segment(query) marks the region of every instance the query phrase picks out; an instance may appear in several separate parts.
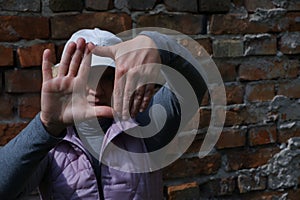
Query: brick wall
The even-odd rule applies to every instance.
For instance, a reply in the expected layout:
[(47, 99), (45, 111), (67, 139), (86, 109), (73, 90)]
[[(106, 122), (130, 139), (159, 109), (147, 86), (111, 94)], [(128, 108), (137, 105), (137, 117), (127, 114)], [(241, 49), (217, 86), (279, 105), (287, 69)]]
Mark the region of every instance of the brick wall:
[(59, 60), (63, 46), (69, 36), (77, 29), (99, 27), (116, 33), (136, 27), (158, 26), (173, 29), (189, 35), (202, 45), (212, 56), (220, 71), (224, 81), (227, 95), (226, 122), (220, 138), (213, 151), (207, 156), (201, 159), (197, 157), (210, 117), (209, 98), (205, 99), (200, 114), (201, 118), (199, 133), (191, 146), (183, 156), (164, 170), (165, 194), (167, 199), (299, 199), (300, 189), (298, 190), (300, 153), (299, 141), (295, 138), (286, 143), (291, 138), (300, 136), (300, 108), (299, 104), (300, 92), (300, 60), (300, 1), (296, 0), (149, 0), (145, 1), (133, 0), (17, 0), (13, 1), (1, 1), (0, 10), (0, 129), (0, 145), (4, 145), (24, 128), (40, 109), (41, 67), (41, 56), (44, 49), (49, 48), (56, 52), (56, 60)]

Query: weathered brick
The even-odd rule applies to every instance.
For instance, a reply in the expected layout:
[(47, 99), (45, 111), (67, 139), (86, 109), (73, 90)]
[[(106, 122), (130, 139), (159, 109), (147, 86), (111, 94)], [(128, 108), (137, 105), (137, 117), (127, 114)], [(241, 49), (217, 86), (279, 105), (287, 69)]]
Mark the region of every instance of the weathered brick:
[(293, 137), (300, 137), (300, 123), (298, 122), (286, 122), (288, 123), (281, 124), (278, 130), (278, 142), (281, 143), (287, 143), (288, 139), (289, 139)]
[(280, 51), (285, 54), (299, 54), (300, 52), (300, 32), (294, 32), (290, 33), (284, 33), (280, 40)]
[(215, 0), (209, 0), (211, 1), (203, 0), (198, 0), (199, 8), (199, 12), (228, 12), (230, 8), (231, 1), (229, 0), (221, 0), (223, 1)]
[(217, 153), (210, 155), (200, 159), (199, 157), (187, 158), (181, 158), (175, 161), (175, 162), (163, 169), (163, 173), (164, 179), (171, 179), (175, 178), (192, 177), (198, 175), (204, 175), (213, 174), (217, 172), (221, 165), (221, 155)]
[(245, 55), (276, 55), (277, 51), (277, 39), (275, 35), (265, 34), (262, 34), (258, 35), (247, 35), (244, 37), (245, 43)]
[(41, 88), (42, 78), (41, 74), (41, 70), (11, 70), (9, 71), (5, 71), (5, 91), (11, 93), (17, 93), (36, 92), (40, 92)]
[(197, 12), (198, 10), (198, 0), (190, 0), (188, 4), (185, 0), (164, 0), (164, 2), (167, 8), (167, 10), (172, 11), (192, 12)]
[(242, 40), (228, 39), (219, 39), (213, 41), (213, 56), (216, 57), (238, 57), (243, 56), (244, 49), (243, 42)]
[(1, 36), (0, 41), (4, 41), (7, 42), (12, 41), (16, 41), (20, 39), (34, 39), (38, 38), (40, 39), (44, 39), (49, 37), (49, 23), (48, 18), (44, 17), (30, 16), (0, 16), (0, 34)]
[(287, 13), (286, 18), (282, 20), (285, 20), (285, 23), (288, 23), (288, 31), (293, 32), (295, 32), (300, 31), (300, 19), (299, 21), (300, 13), (298, 12), (290, 12), (292, 13)]
[(300, 114), (298, 111), (300, 108), (300, 104), (296, 101), (293, 99), (286, 96), (281, 95), (276, 95), (270, 104), (268, 114), (270, 119), (274, 119), (273, 118), (282, 123), (282, 122), (299, 120), (300, 118)]
[(244, 172), (238, 176), (237, 182), (240, 194), (241, 193), (246, 193), (252, 191), (265, 190), (267, 186), (267, 177), (265, 176), (263, 176), (255, 172)]
[(297, 20), (300, 14), (296, 13), (286, 13), (286, 10), (280, 9), (272, 9), (270, 10), (258, 9), (255, 13), (247, 17), (241, 17), (238, 13), (219, 14), (213, 15), (210, 24), (210, 33), (218, 35), (223, 34), (247, 34), (245, 33), (254, 34), (272, 32), (293, 31), (299, 30), (299, 23)]
[(190, 183), (186, 183), (178, 185), (172, 185), (167, 187), (167, 191), (168, 197), (169, 200), (174, 200), (191, 199), (198, 199), (200, 194), (199, 193), (199, 187), (197, 183), (196, 182), (192, 182)]
[(272, 0), (245, 0), (244, 3), (244, 4), (246, 8), (249, 12), (253, 12), (257, 9), (259, 8), (264, 9), (271, 9), (275, 8), (275, 6), (272, 2)]
[(258, 80), (275, 79), (281, 77), (285, 77), (286, 73), (284, 67), (284, 62), (283, 62), (279, 60), (266, 58), (259, 59), (261, 58), (252, 58), (248, 60), (247, 60), (240, 65), (239, 72), (239, 76), (240, 80), (249, 80), (251, 81)]
[(200, 197), (203, 197), (203, 199), (216, 199), (213, 197), (218, 197), (222, 196), (221, 200), (222, 199), (226, 198), (225, 197), (224, 195), (228, 195), (228, 197), (232, 197), (229, 195), (231, 194), (235, 191), (236, 185), (236, 178), (234, 177), (225, 177), (227, 178), (223, 178), (215, 179), (211, 180), (205, 183), (200, 185)]
[(267, 144), (274, 143), (277, 141), (277, 135), (276, 126), (274, 125), (264, 125), (266, 126), (255, 127), (251, 127), (249, 130), (249, 145), (251, 146)]
[(247, 84), (246, 89), (246, 99), (251, 102), (255, 102), (270, 101), (274, 98), (275, 94), (275, 84), (273, 83), (267, 83), (261, 82), (263, 83), (253, 83)]
[(201, 56), (204, 55), (211, 54), (212, 52), (211, 44), (211, 40), (208, 38), (203, 38), (195, 40), (194, 40), (190, 38), (179, 39), (179, 43), (190, 51), (194, 57), (199, 58), (200, 62), (201, 60)]
[(80, 29), (87, 28), (93, 28), (97, 27), (104, 30), (107, 30), (116, 34), (126, 30), (131, 29), (131, 19), (129, 15), (122, 13), (117, 13), (100, 12), (96, 13), (90, 13), (74, 15), (69, 15), (63, 16), (65, 15), (56, 16), (51, 19), (51, 28), (52, 37), (56, 39), (67, 39), (76, 31)]
[(3, 80), (3, 74), (4, 73), (0, 72), (0, 91), (2, 91), (3, 82), (4, 78)]
[(23, 67), (40, 66), (42, 65), (42, 59), (43, 51), (46, 49), (50, 49), (52, 52), (53, 57), (52, 58), (53, 63), (56, 63), (55, 51), (55, 47), (53, 43), (41, 43), (37, 44), (34, 44), (30, 46), (24, 47), (19, 47), (17, 51), (21, 66)]
[(12, 139), (27, 126), (27, 123), (12, 123), (8, 124), (0, 124), (0, 146), (2, 146), (9, 142)]
[(113, 8), (113, 1), (111, 0), (100, 0), (102, 1), (96, 0), (85, 0), (85, 7), (88, 9), (95, 10), (99, 10), (103, 11), (108, 10)]
[(19, 117), (22, 118), (34, 118), (35, 115), (39, 112), (41, 108), (40, 103), (40, 95), (32, 95), (30, 96), (24, 96), (20, 97), (18, 101), (18, 105)]
[(285, 70), (287, 70), (285, 78), (295, 78), (300, 75), (300, 61), (298, 60), (291, 60), (293, 59), (289, 60), (285, 62), (286, 64), (287, 69)]
[(226, 59), (219, 59), (215, 58), (214, 61), (216, 65), (217, 66), (223, 80), (223, 81), (227, 82), (228, 81), (233, 81), (237, 80), (237, 76), (238, 78), (236, 67), (237, 69), (237, 64), (231, 62)]
[(12, 97), (7, 95), (1, 95), (0, 98), (0, 119), (10, 119), (14, 116), (14, 112), (13, 110), (14, 106), (14, 102)]
[(202, 108), (199, 111), (200, 116), (199, 127), (200, 128), (204, 128), (209, 126), (210, 122), (211, 115), (211, 111), (210, 109)]
[(230, 104), (239, 104), (243, 103), (244, 91), (244, 87), (242, 85), (230, 84), (231, 85), (226, 85), (225, 90), (226, 88), (226, 94), (227, 102), (228, 106)]
[(226, 167), (228, 171), (232, 171), (241, 169), (250, 168), (255, 168), (259, 166), (261, 166), (267, 163), (269, 159), (271, 159), (275, 154), (279, 152), (279, 148), (277, 147), (265, 147), (267, 148), (251, 149), (243, 149), (239, 151), (235, 149), (231, 150), (227, 152), (226, 153), (227, 160)]
[(181, 14), (158, 14), (154, 15), (148, 15), (140, 16), (137, 21), (137, 27), (161, 27), (170, 29), (175, 30), (188, 35), (191, 35), (203, 33), (206, 31), (206, 24), (204, 23), (204, 19), (205, 19), (203, 15)]
[(219, 149), (229, 148), (240, 147), (244, 146), (246, 143), (246, 134), (247, 130), (244, 128), (240, 129), (224, 128), (222, 132), (216, 145), (216, 148)]
[(260, 104), (254, 105), (256, 104), (251, 104), (246, 107), (246, 111), (243, 113), (245, 118), (245, 123), (248, 124), (254, 124), (263, 122), (269, 120), (267, 117), (268, 111), (269, 113), (269, 108), (267, 104)]
[(114, 3), (115, 7), (119, 9), (123, 9), (138, 10), (149, 10), (153, 8), (157, 0), (140, 1), (138, 0), (115, 0)]
[(5, 1), (1, 1), (1, 9), (4, 10), (13, 11), (30, 12), (40, 12), (41, 5), (41, 1), (39, 0), (30, 0), (32, 1), (24, 0), (15, 0), (13, 1), (7, 0)]
[[(297, 0), (289, 0), (288, 3), (288, 7), (286, 8), (290, 11), (299, 11), (300, 9), (300, 2)], [(288, 2), (283, 2), (283, 3), (287, 3)]]
[(13, 48), (9, 47), (7, 47), (0, 45), (0, 66), (12, 66), (14, 64), (13, 55)]
[(295, 80), (284, 82), (279, 84), (278, 90), (277, 94), (279, 95), (283, 95), (292, 98), (300, 98), (300, 81), (299, 79), (295, 79)]
[[(81, 11), (83, 8), (83, 1), (81, 0), (49, 0), (49, 5), (50, 9), (54, 12), (58, 12), (75, 11)], [(99, 3), (100, 5), (100, 2)]]

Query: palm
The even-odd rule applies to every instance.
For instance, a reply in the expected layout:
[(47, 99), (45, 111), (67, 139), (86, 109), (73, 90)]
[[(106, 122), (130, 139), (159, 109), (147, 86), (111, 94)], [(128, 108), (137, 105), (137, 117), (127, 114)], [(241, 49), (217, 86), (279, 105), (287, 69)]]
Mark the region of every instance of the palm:
[[(106, 106), (91, 106), (88, 102), (86, 96), (86, 86), (90, 65), (90, 56), (86, 51), (84, 39), (78, 41), (77, 48), (75, 43), (68, 46), (68, 51), (62, 59), (61, 63), (58, 69), (58, 76), (53, 78), (51, 69), (52, 63), (50, 60), (51, 52), (46, 50), (43, 57), (43, 81), (41, 99), (41, 120), (51, 134), (57, 135), (67, 126), (74, 123), (74, 121), (80, 121), (94, 117), (108, 117), (112, 116), (111, 108)], [(83, 51), (85, 52), (83, 56)]]

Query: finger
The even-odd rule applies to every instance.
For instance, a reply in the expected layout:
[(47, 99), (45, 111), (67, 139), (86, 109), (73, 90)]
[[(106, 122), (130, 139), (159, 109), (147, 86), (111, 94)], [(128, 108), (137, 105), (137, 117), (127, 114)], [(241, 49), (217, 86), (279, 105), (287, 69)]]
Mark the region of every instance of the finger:
[(42, 71), (43, 80), (44, 82), (49, 80), (53, 78), (52, 74), (52, 70), (53, 62), (51, 60), (52, 53), (51, 52), (49, 49), (45, 49), (47, 50), (44, 50), (43, 54)]
[(113, 109), (111, 107), (107, 106), (91, 106), (87, 111), (86, 115), (86, 119), (91, 119), (89, 118), (97, 117), (102, 118), (100, 117), (107, 118), (113, 118)]
[(65, 76), (67, 74), (72, 57), (72, 56), (74, 53), (76, 49), (76, 44), (74, 42), (70, 42), (72, 43), (69, 43), (65, 52), (64, 53), (59, 66), (58, 76)]
[(91, 63), (91, 54), (88, 48), (85, 48), (85, 53), (84, 51), (83, 59), (80, 65), (78, 72), (78, 76), (83, 78), (81, 79), (83, 79), (86, 84), (88, 79)]
[(79, 38), (76, 42), (76, 48), (75, 52), (72, 57), (69, 68), (68, 75), (69, 76), (76, 76), (77, 72), (82, 60), (85, 48), (85, 40), (83, 38)]
[(131, 117), (135, 118), (134, 117), (136, 116), (140, 109), (140, 105), (141, 106), (144, 95), (144, 94), (146, 87), (147, 86), (141, 86), (143, 87), (139, 87), (137, 91), (136, 89), (134, 96), (133, 101), (131, 108)]
[(124, 73), (125, 73), (120, 64), (120, 67), (117, 67), (115, 70), (114, 91), (113, 89), (113, 104), (112, 102), (113, 107), (116, 112), (119, 118), (122, 114), (123, 98), (123, 96), (125, 88), (126, 81), (126, 77), (123, 77)]
[(144, 95), (142, 103), (140, 108), (140, 112), (141, 112), (145, 111), (149, 104), (154, 94), (155, 90), (155, 84), (147, 84)]
[(89, 42), (88, 47), (89, 49), (93, 54), (104, 57), (109, 57), (113, 59), (115, 58), (115, 56), (114, 47), (112, 46), (95, 46), (94, 44), (90, 43)]
[(124, 78), (126, 78), (126, 83), (124, 89), (123, 95), (122, 112), (122, 116), (125, 120), (126, 119), (130, 116), (129, 110), (130, 112), (130, 102), (135, 91), (137, 86), (137, 78), (139, 78), (133, 71), (129, 71)]

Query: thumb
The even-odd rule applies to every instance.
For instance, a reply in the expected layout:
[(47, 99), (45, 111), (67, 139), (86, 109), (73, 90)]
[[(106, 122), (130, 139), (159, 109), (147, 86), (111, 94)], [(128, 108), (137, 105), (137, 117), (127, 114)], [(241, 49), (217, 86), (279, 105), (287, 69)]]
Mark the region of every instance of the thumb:
[(115, 54), (113, 48), (114, 50), (113, 46), (97, 46), (91, 43), (88, 44), (88, 49), (94, 54), (98, 56), (107, 57), (109, 57), (113, 59), (115, 58)]

